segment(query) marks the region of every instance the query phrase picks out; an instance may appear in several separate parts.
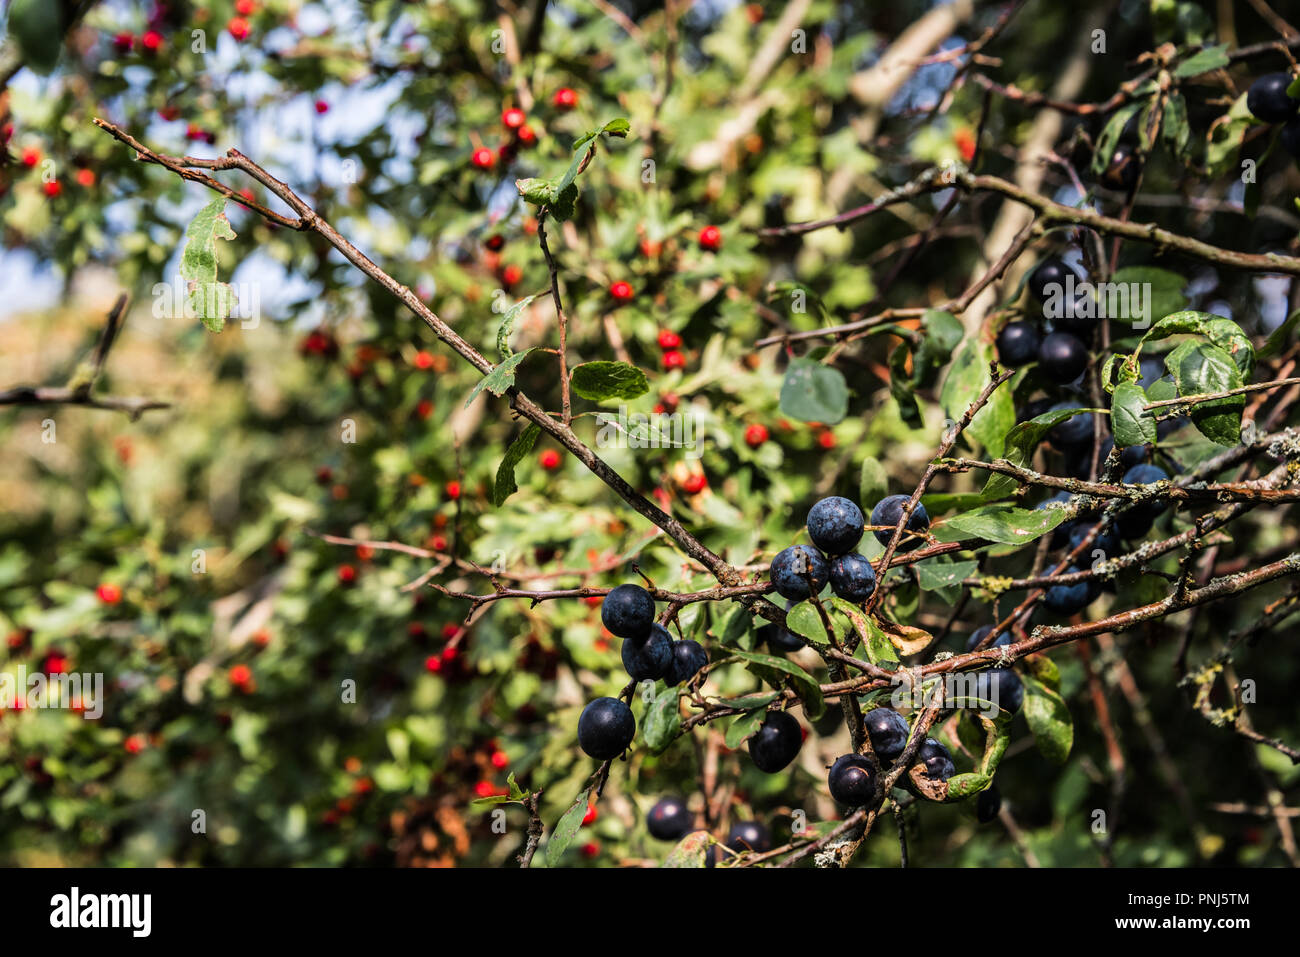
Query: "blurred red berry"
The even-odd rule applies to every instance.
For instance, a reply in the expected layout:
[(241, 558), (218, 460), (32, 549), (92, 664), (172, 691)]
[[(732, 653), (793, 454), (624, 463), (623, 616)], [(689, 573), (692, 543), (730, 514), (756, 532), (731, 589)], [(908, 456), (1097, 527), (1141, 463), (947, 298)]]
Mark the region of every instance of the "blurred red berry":
[(236, 17), (231, 19), (227, 25), (227, 32), (238, 41), (242, 41), (247, 38), (250, 32), (250, 28), (247, 20), (242, 17)]
[(835, 447), (836, 441), (834, 434), (828, 430), (818, 435), (818, 444), (824, 449), (831, 449)]
[(690, 494), (697, 494), (702, 491), (707, 485), (707, 477), (702, 473), (693, 473), (686, 478), (682, 484), (685, 491)]
[(677, 369), (685, 366), (685, 358), (683, 354), (676, 350), (668, 350), (663, 355), (662, 360), (665, 369)]
[(716, 251), (721, 246), (721, 233), (718, 227), (710, 225), (703, 228), (699, 234), (698, 241), (700, 246), (704, 249), (712, 251)]
[(664, 329), (659, 332), (657, 340), (660, 347), (665, 350), (677, 350), (682, 344), (682, 340), (679, 334), (671, 330)]
[(241, 16), (248, 16), (252, 14), (256, 11), (256, 4), (255, 0), (236, 0), (235, 7), (235, 11)]
[(517, 131), (516, 135), (520, 144), (526, 147), (531, 147), (536, 143), (537, 139), (535, 131), (528, 125), (523, 125)]
[(45, 657), (42, 670), (49, 674), (63, 674), (67, 672), (67, 657), (60, 652), (52, 651)]
[(510, 108), (503, 111), (501, 118), (503, 124), (507, 129), (516, 130), (523, 126), (526, 120), (526, 116), (524, 112), (517, 108)]
[(596, 821), (598, 817), (598, 812), (595, 804), (589, 804), (586, 812), (582, 821), (582, 825), (587, 825)]
[(315, 478), (316, 482), (321, 485), (327, 485), (331, 483), (333, 478), (333, 470), (328, 466), (321, 466), (316, 469)]
[(956, 132), (954, 140), (964, 161), (968, 163), (973, 159), (976, 151), (976, 141), (974, 135), (971, 130), (963, 127)]
[(94, 186), (96, 181), (96, 176), (93, 170), (83, 168), (76, 171), (75, 178), (78, 184), (84, 188), (90, 188)]
[(314, 109), (317, 114), (324, 114), (328, 112), (330, 107), (327, 101), (323, 99), (317, 99), (314, 103)]
[(441, 671), (442, 664), (439, 656), (435, 654), (427, 657), (425, 661), (425, 669), (431, 673), (437, 673)]
[(445, 492), (448, 497), (453, 500), (457, 500), (460, 496), (461, 492), (461, 486), (458, 481), (452, 480), (445, 485)]
[(98, 598), (102, 603), (110, 605), (117, 604), (122, 599), (122, 590), (117, 584), (105, 583), (98, 586), (96, 593)]
[(757, 448), (766, 442), (769, 437), (769, 432), (766, 426), (761, 424), (756, 423), (750, 425), (746, 428), (744, 436), (746, 444), (753, 448)]
[(363, 562), (367, 562), (372, 560), (375, 554), (375, 548), (367, 543), (356, 546), (355, 553), (358, 559)]
[(489, 149), (485, 147), (479, 147), (473, 151), (471, 158), (472, 165), (482, 169), (491, 169), (495, 164), (495, 154)]
[(337, 576), (340, 583), (349, 584), (355, 581), (357, 573), (355, 567), (351, 565), (341, 565), (337, 571)]
[(146, 52), (153, 53), (160, 49), (163, 44), (163, 37), (158, 31), (152, 30), (148, 30), (141, 36), (141, 46)]
[(560, 454), (555, 449), (547, 449), (539, 454), (539, 463), (543, 469), (550, 470), (555, 470), (560, 466), (561, 460)]
[(228, 676), (229, 681), (233, 686), (240, 687), (244, 687), (248, 685), (252, 678), (251, 670), (247, 665), (241, 664), (237, 664), (229, 669)]
[(131, 32), (127, 31), (123, 31), (116, 34), (113, 39), (113, 47), (120, 53), (128, 53), (133, 49), (135, 38)]
[(567, 87), (563, 87), (556, 91), (553, 97), (553, 102), (556, 107), (563, 110), (570, 110), (577, 106), (578, 96), (575, 90)]
[(632, 300), (634, 293), (630, 284), (623, 281), (619, 281), (612, 284), (610, 288), (610, 294), (615, 300), (624, 301)]
[(125, 739), (124, 747), (127, 752), (131, 754), (137, 754), (144, 750), (147, 742), (144, 736), (139, 734), (134, 734)]
[(522, 280), (523, 274), (522, 267), (512, 264), (506, 266), (502, 273), (502, 280), (505, 286), (513, 286)]
[(425, 350), (419, 350), (415, 355), (412, 361), (415, 367), (422, 370), (428, 370), (432, 368), (434, 364), (434, 358), (432, 354)]
[(503, 248), (506, 239), (499, 233), (495, 233), (484, 240), (484, 246), (488, 249), (494, 252), (498, 251)]
[(499, 770), (503, 769), (509, 764), (509, 759), (505, 752), (498, 750), (493, 752), (490, 759), (493, 766)]
[(580, 852), (582, 856), (588, 859), (593, 859), (599, 855), (600, 851), (600, 845), (595, 841), (584, 843), (580, 848)]
[(460, 631), (460, 625), (453, 623), (446, 623), (441, 630), (441, 634), (444, 640), (451, 640), (455, 638)]
[(44, 183), (43, 188), (46, 196), (50, 198), (56, 198), (62, 193), (62, 184), (57, 180), (51, 180)]
[(433, 403), (427, 399), (423, 399), (418, 403), (416, 411), (419, 418), (424, 419), (429, 418), (433, 410)]
[(21, 161), (23, 165), (30, 168), (34, 167), (40, 162), (42, 155), (41, 150), (36, 147), (28, 147), (23, 150), (21, 154)]

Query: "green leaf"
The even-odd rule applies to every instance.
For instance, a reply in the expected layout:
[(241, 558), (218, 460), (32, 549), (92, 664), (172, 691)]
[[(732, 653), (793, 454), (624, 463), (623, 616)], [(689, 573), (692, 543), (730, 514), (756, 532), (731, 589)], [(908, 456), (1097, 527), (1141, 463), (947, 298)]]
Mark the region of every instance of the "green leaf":
[(713, 840), (708, 831), (695, 831), (685, 836), (669, 853), (664, 860), (662, 866), (666, 868), (704, 868), (708, 849)]
[(806, 358), (792, 359), (785, 374), (780, 394), (779, 406), (783, 414), (802, 421), (833, 425), (844, 419), (848, 406), (848, 390), (843, 376), (837, 369)]
[(558, 193), (554, 184), (548, 180), (539, 178), (516, 179), (516, 188), (522, 198), (530, 204), (538, 206), (549, 205)]
[(757, 709), (763, 709), (782, 696), (777, 692), (767, 692), (759, 694), (753, 694), (734, 699), (719, 699), (716, 703), (720, 706), (745, 711), (751, 711)]
[(1115, 445), (1125, 447), (1154, 443), (1157, 439), (1155, 418), (1143, 410), (1148, 400), (1144, 390), (1135, 382), (1123, 382), (1116, 386), (1112, 399), (1111, 420)]
[(224, 213), (225, 197), (218, 197), (202, 209), (191, 222), (187, 230), (180, 266), (180, 276), (188, 282), (188, 303), (208, 329), (216, 333), (222, 330), (234, 304), (233, 288), (217, 281), (218, 267), (216, 243), (217, 239), (230, 240), (237, 238)]
[(1040, 752), (1054, 763), (1063, 764), (1071, 751), (1073, 740), (1073, 727), (1071, 715), (1063, 699), (1055, 692), (1031, 675), (1022, 675), (1025, 692), (1022, 710)]
[(1259, 358), (1271, 358), (1279, 354), (1285, 347), (1290, 336), (1300, 321), (1300, 309), (1292, 314), (1270, 334), (1265, 344), (1258, 353)]
[(918, 576), (919, 587), (924, 591), (936, 591), (958, 585), (966, 578), (974, 574), (978, 568), (978, 562), (973, 560), (963, 561), (942, 561), (933, 559), (913, 564)]
[(1110, 160), (1128, 122), (1145, 104), (1141, 102), (1130, 102), (1113, 113), (1098, 138), (1092, 161), (1092, 173), (1099, 175), (1104, 171)]
[(937, 372), (951, 358), (953, 351), (963, 339), (964, 329), (960, 321), (948, 312), (927, 308), (921, 319), (921, 341), (915, 352), (911, 382), (915, 388), (926, 388), (933, 384)]
[(1227, 51), (1227, 43), (1203, 49), (1179, 64), (1173, 72), (1175, 78), (1185, 78), (1192, 77), (1219, 69), (1226, 66), (1230, 63)]
[(826, 647), (830, 642), (820, 615), (815, 606), (809, 601), (803, 601), (793, 606), (787, 613), (786, 626), (788, 630), (805, 638), (819, 647)]
[(1257, 122), (1246, 106), (1247, 93), (1243, 91), (1224, 116), (1215, 121), (1210, 127), (1206, 149), (1206, 162), (1210, 177), (1217, 178), (1227, 173), (1235, 164), (1245, 133)]
[(532, 303), (538, 296), (532, 295), (517, 302), (508, 309), (504, 315), (497, 332), (497, 346), (499, 357), (503, 361), (513, 355), (513, 350), (509, 347), (508, 339), (513, 330), (514, 325), (520, 313)]
[(1108, 308), (1112, 298), (1107, 298), (1107, 317), (1132, 325), (1138, 320), (1144, 320), (1148, 323), (1182, 309), (1187, 300), (1184, 291), (1187, 285), (1185, 278), (1171, 271), (1152, 266), (1131, 266), (1119, 269), (1113, 275), (1107, 289), (1116, 291), (1110, 295), (1118, 296), (1119, 292), (1139, 285), (1143, 290), (1143, 315), (1136, 315), (1130, 298), (1128, 310), (1123, 308), (1116, 302), (1116, 308)]
[(542, 429), (535, 423), (530, 423), (510, 445), (497, 471), (491, 498), (494, 506), (500, 507), (509, 496), (518, 489), (515, 478), (515, 468), (522, 459), (531, 452)]
[(680, 711), (678, 705), (678, 690), (674, 687), (667, 687), (658, 693), (646, 712), (643, 722), (643, 732), (645, 743), (652, 754), (662, 753), (675, 740), (681, 725)]
[(64, 28), (62, 20), (63, 3), (53, 0), (10, 0), (8, 16), (8, 31), (17, 43), (22, 56), (22, 62), (39, 74), (49, 74), (57, 65), (64, 41)]
[(992, 504), (948, 520), (932, 529), (936, 539), (942, 542), (951, 542), (974, 538), (1005, 544), (1026, 544), (1049, 532), (1064, 520), (1064, 511), (1060, 509), (1025, 509), (1003, 504)]
[(515, 370), (534, 349), (530, 348), (525, 351), (513, 354), (499, 364), (476, 384), (465, 403), (465, 407), (469, 406), (482, 390), (486, 387), (493, 395), (500, 396), (514, 385)]
[(758, 730), (767, 714), (767, 708), (761, 707), (736, 717), (728, 726), (724, 740), (726, 747), (733, 750), (739, 748), (744, 741)]
[(888, 479), (883, 465), (875, 458), (868, 458), (863, 461), (860, 472), (859, 499), (865, 506), (879, 501), (888, 495)]
[[(1010, 463), (1019, 467), (1029, 467), (1036, 447), (1053, 427), (1084, 410), (1080, 409), (1070, 409), (1047, 412), (1012, 427), (1005, 437), (1003, 457)], [(999, 473), (992, 473), (986, 483), (982, 495), (987, 499), (1001, 498), (1014, 492), (1019, 486), (1018, 480), (1013, 477)]]
[[(1189, 340), (1182, 343), (1166, 356), (1166, 366), (1173, 375), (1180, 397), (1233, 390), (1243, 385), (1242, 377), (1231, 357), (1219, 347), (1206, 342)], [(1221, 445), (1230, 446), (1237, 444), (1240, 438), (1241, 417), (1245, 404), (1245, 395), (1238, 395), (1196, 404), (1189, 413), (1193, 423), (1202, 434)]]
[(558, 821), (545, 847), (544, 856), (548, 867), (557, 866), (560, 859), (578, 833), (588, 809), (590, 789), (584, 789), (573, 804)]
[(742, 605), (737, 604), (732, 610), (725, 623), (721, 639), (722, 644), (729, 646), (734, 646), (750, 631), (752, 620), (751, 611)]
[(1190, 129), (1185, 98), (1180, 93), (1173, 93), (1165, 103), (1162, 131), (1162, 135), (1167, 146), (1175, 157), (1185, 157), (1190, 139)]
[[(940, 396), (940, 403), (947, 416), (958, 421), (990, 381), (990, 363), (994, 356), (993, 344), (971, 338), (957, 353), (944, 381)], [(1000, 388), (975, 416), (964, 433), (979, 442), (992, 458), (1002, 456), (1006, 434), (1015, 425), (1015, 412), (1010, 389)]]
[(595, 401), (605, 401), (611, 399), (631, 399), (639, 397), (649, 391), (649, 384), (645, 373), (637, 367), (624, 362), (600, 360), (584, 363), (573, 368), (570, 378), (573, 392), (583, 398)]
[(774, 688), (783, 689), (787, 681), (793, 684), (795, 692), (803, 702), (806, 714), (813, 720), (824, 712), (824, 701), (817, 681), (802, 668), (786, 659), (753, 652), (738, 651), (735, 655), (747, 663), (748, 669)]
[(896, 669), (898, 661), (897, 651), (889, 637), (880, 627), (874, 616), (869, 615), (861, 608), (843, 599), (836, 597), (831, 600), (833, 610), (847, 618), (867, 652), (868, 660), (879, 667), (892, 671)]

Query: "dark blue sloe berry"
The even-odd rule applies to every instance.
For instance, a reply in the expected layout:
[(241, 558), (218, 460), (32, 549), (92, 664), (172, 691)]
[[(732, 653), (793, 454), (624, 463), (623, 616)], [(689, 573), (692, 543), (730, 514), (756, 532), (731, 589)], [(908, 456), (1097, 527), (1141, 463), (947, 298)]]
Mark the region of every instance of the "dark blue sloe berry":
[(601, 606), (602, 624), (613, 634), (621, 638), (643, 639), (649, 634), (655, 615), (655, 602), (646, 589), (634, 584), (625, 584), (616, 587), (607, 594)]
[(868, 804), (875, 796), (877, 782), (875, 772), (868, 758), (860, 754), (846, 754), (836, 759), (828, 774), (828, 784), (832, 798), (840, 804), (855, 808)]
[(833, 496), (819, 500), (810, 510), (807, 517), (807, 527), (812, 544), (829, 556), (843, 555), (851, 551), (862, 538), (865, 522), (861, 509), (853, 502), (843, 497)]
[(622, 648), (622, 661), (629, 676), (635, 681), (656, 680), (663, 677), (673, 660), (673, 643), (670, 633), (661, 625), (655, 622), (648, 637), (641, 641), (625, 638)]
[(1296, 114), (1299, 103), (1287, 95), (1286, 91), (1293, 79), (1289, 73), (1277, 72), (1259, 76), (1248, 89), (1246, 104), (1249, 111), (1260, 120), (1270, 123), (1286, 121)]
[[(899, 494), (888, 496), (876, 504), (871, 513), (871, 526), (889, 526), (874, 531), (874, 535), (881, 544), (887, 546), (893, 535), (893, 527), (897, 526), (902, 517), (903, 511), (912, 496)], [(918, 502), (909, 519), (903, 533), (900, 537), (897, 551), (902, 552), (917, 548), (924, 543), (924, 535), (930, 527), (930, 521), (924, 505)]]
[(680, 797), (672, 796), (660, 799), (652, 808), (647, 817), (647, 827), (651, 836), (659, 840), (668, 841), (679, 840), (692, 830), (693, 819), (684, 800)]
[(1010, 368), (1019, 368), (1036, 360), (1041, 340), (1040, 334), (1035, 324), (1028, 321), (1015, 321), (1007, 324), (999, 333), (996, 342), (998, 360), (1001, 364)]
[(829, 579), (829, 568), (826, 560), (820, 552), (808, 545), (796, 545), (783, 550), (773, 559), (770, 569), (770, 579), (779, 594), (790, 601), (801, 601), (821, 592)]
[(591, 757), (602, 761), (616, 758), (630, 745), (635, 733), (635, 720), (627, 704), (615, 698), (601, 697), (590, 702), (581, 713), (578, 724), (578, 740), (583, 751)]
[(950, 753), (942, 743), (933, 738), (926, 738), (917, 750), (916, 759), (916, 764), (923, 768), (923, 773), (932, 780), (939, 781), (945, 781), (953, 775), (956, 769)]
[(863, 602), (871, 596), (876, 586), (876, 577), (874, 569), (869, 560), (857, 553), (837, 557), (831, 560), (829, 578), (833, 593), (847, 601), (858, 603)]
[(682, 639), (672, 643), (672, 660), (662, 678), (668, 686), (674, 686), (691, 679), (709, 663), (708, 654), (699, 643), (691, 639)]
[(799, 752), (802, 742), (802, 731), (797, 720), (785, 711), (769, 712), (762, 725), (748, 740), (749, 753), (755, 765), (759, 770), (769, 774), (778, 772), (791, 763)]
[(1038, 356), (1039, 368), (1050, 379), (1060, 384), (1064, 385), (1074, 382), (1086, 369), (1090, 360), (1087, 347), (1080, 338), (1069, 332), (1054, 332), (1043, 338), (1039, 348)]
[(889, 764), (896, 760), (904, 751), (911, 732), (907, 720), (895, 711), (886, 707), (877, 707), (864, 715), (864, 724), (874, 752), (882, 763)]
[(737, 821), (729, 831), (725, 844), (730, 849), (737, 852), (751, 851), (762, 853), (771, 849), (770, 836), (767, 828), (758, 821)]

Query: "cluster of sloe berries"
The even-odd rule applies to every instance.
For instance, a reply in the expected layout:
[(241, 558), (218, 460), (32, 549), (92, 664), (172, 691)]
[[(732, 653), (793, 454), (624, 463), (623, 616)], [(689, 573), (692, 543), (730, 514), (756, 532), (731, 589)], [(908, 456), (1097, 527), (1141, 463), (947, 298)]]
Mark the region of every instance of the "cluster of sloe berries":
[[(616, 586), (607, 594), (601, 606), (602, 623), (609, 632), (623, 639), (622, 660), (629, 676), (635, 681), (664, 680), (667, 685), (673, 686), (689, 680), (709, 663), (708, 654), (698, 642), (690, 639), (673, 640), (666, 628), (655, 621), (655, 603), (649, 592), (634, 583)], [(630, 707), (620, 699), (601, 696), (584, 707), (578, 723), (578, 740), (583, 751), (597, 760), (608, 760), (618, 756), (629, 746), (635, 734), (635, 722)]]
[[(875, 767), (869, 758), (863, 754), (851, 753), (838, 757), (828, 772), (828, 784), (831, 795), (837, 802), (851, 808), (861, 807), (873, 802), (877, 795), (879, 783)], [(908, 721), (891, 708), (880, 706), (866, 713), (864, 722), (873, 752), (883, 770), (887, 770), (902, 756), (910, 736)], [(935, 738), (925, 738), (916, 751), (916, 764), (925, 776), (935, 781), (945, 781), (955, 773), (955, 765), (947, 748)]]
[[(866, 524), (862, 510), (847, 498), (832, 496), (818, 501), (809, 511), (806, 524), (812, 545), (796, 545), (786, 548), (773, 559), (770, 568), (770, 579), (777, 592), (789, 601), (797, 602), (819, 594), (828, 582), (835, 595), (850, 602), (862, 603), (872, 596), (876, 586), (876, 573), (869, 560), (853, 550), (862, 538)], [(888, 544), (910, 498), (905, 495), (891, 495), (877, 503), (871, 514), (871, 525), (880, 527), (874, 533), (880, 544)], [(929, 527), (929, 516), (919, 502), (908, 520), (898, 547), (901, 552), (920, 546)]]
[(1045, 260), (1030, 274), (1027, 284), (1030, 296), (1044, 306), (1056, 291), (1056, 302), (1062, 303), (1059, 313), (1050, 320), (1050, 328), (1044, 333), (1044, 324), (1033, 317), (1010, 322), (999, 332), (996, 342), (999, 361), (1008, 368), (1019, 368), (1037, 361), (1040, 372), (1051, 381), (1064, 385), (1073, 383), (1081, 377), (1090, 362), (1089, 346), (1095, 334), (1098, 322), (1093, 309), (1087, 308), (1082, 301), (1089, 292), (1080, 290), (1072, 301), (1065, 303), (1063, 298), (1070, 282), (1078, 285), (1082, 280), (1072, 267), (1058, 257)]

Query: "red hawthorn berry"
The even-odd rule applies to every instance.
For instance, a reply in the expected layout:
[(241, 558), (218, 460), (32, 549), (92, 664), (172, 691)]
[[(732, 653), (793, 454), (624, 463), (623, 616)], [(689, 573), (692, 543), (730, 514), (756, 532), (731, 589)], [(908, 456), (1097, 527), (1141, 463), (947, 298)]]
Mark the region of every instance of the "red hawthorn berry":
[(138, 734), (133, 734), (126, 738), (124, 742), (124, 749), (131, 754), (138, 754), (143, 751), (147, 743), (145, 736)]
[(247, 665), (241, 664), (237, 664), (229, 669), (228, 678), (231, 685), (242, 688), (247, 686), (250, 682), (252, 678), (251, 670)]
[(21, 629), (10, 633), (7, 637), (7, 645), (12, 650), (18, 650), (24, 647), (31, 634), (29, 630)]
[(582, 856), (588, 859), (593, 859), (599, 855), (600, 851), (600, 847), (599, 843), (593, 841), (582, 844), (580, 848), (580, 852)]
[(682, 340), (679, 334), (671, 330), (664, 329), (659, 332), (657, 339), (659, 346), (665, 350), (674, 350), (679, 348), (682, 344)]
[(314, 103), (314, 109), (317, 114), (323, 114), (327, 113), (330, 107), (327, 101), (323, 99), (317, 99)]
[(435, 654), (427, 657), (425, 661), (425, 669), (431, 673), (440, 673), (442, 665), (440, 657)]
[(663, 415), (666, 411), (665, 406), (661, 403), (657, 403), (652, 409), (653, 414), (658, 415)]
[(653, 259), (658, 258), (662, 251), (663, 245), (661, 241), (646, 239), (642, 239), (640, 243), (640, 249), (643, 256)]
[(432, 368), (434, 364), (434, 358), (432, 354), (425, 350), (419, 350), (414, 357), (411, 363), (417, 368), (423, 370), (428, 370)]
[(157, 30), (147, 30), (141, 37), (141, 45), (144, 50), (149, 53), (154, 53), (158, 51), (163, 44), (164, 38)]
[(93, 170), (87, 168), (83, 168), (76, 171), (75, 178), (78, 184), (84, 188), (90, 188), (94, 186), (96, 181), (96, 176)]
[(669, 392), (664, 394), (660, 397), (663, 405), (669, 412), (675, 412), (679, 404), (679, 397), (674, 393)]
[(685, 366), (685, 358), (683, 354), (676, 350), (668, 350), (663, 355), (662, 359), (664, 368), (668, 370), (682, 368)]
[(161, 119), (168, 122), (178, 119), (180, 115), (180, 108), (174, 105), (169, 105), (162, 108), (158, 111)]
[(501, 116), (502, 123), (507, 129), (516, 130), (523, 126), (526, 121), (526, 116), (524, 112), (517, 108), (509, 108), (504, 110)]
[(718, 227), (711, 225), (703, 228), (699, 234), (698, 241), (701, 248), (712, 251), (719, 250), (721, 243), (721, 233)]
[(623, 281), (619, 281), (612, 284), (610, 288), (610, 294), (615, 300), (622, 301), (628, 301), (632, 299), (634, 294), (630, 284)]
[(459, 499), (461, 492), (461, 486), (458, 481), (452, 480), (445, 485), (445, 492), (448, 497), (453, 500)]
[(230, 20), (227, 25), (227, 30), (233, 38), (238, 41), (242, 41), (247, 38), (250, 32), (250, 28), (247, 20), (242, 17), (235, 17)]
[(478, 796), (482, 798), (492, 797), (497, 793), (497, 789), (490, 781), (484, 780), (480, 780), (475, 786), (475, 791)]
[(418, 403), (416, 411), (418, 417), (422, 419), (428, 419), (433, 411), (433, 403), (427, 399), (423, 399)]
[(505, 752), (496, 749), (491, 756), (490, 760), (493, 766), (500, 771), (509, 765), (509, 759)]
[(442, 638), (449, 641), (455, 638), (460, 631), (460, 625), (453, 623), (447, 623), (442, 627), (441, 632)]
[(591, 607), (599, 607), (603, 602), (603, 596), (588, 596), (583, 599), (584, 603)]
[(356, 570), (354, 566), (345, 564), (339, 567), (337, 571), (337, 577), (340, 583), (345, 584), (350, 584), (354, 582), (356, 578)]
[(135, 38), (132, 32), (124, 31), (116, 34), (113, 38), (113, 47), (120, 53), (125, 54), (131, 52), (134, 46)]
[(265, 648), (270, 644), (272, 637), (270, 632), (267, 628), (262, 628), (255, 632), (251, 637), (252, 642), (260, 648)]
[(597, 638), (593, 643), (593, 649), (600, 653), (606, 653), (609, 649), (609, 641), (602, 633), (602, 636)]
[(758, 423), (749, 425), (746, 429), (744, 436), (746, 444), (752, 448), (756, 448), (764, 444), (769, 439), (769, 432), (766, 426)]
[(578, 99), (576, 91), (568, 87), (564, 87), (557, 90), (553, 97), (553, 104), (558, 108), (562, 110), (570, 110), (576, 107)]
[(702, 473), (693, 473), (686, 478), (683, 482), (683, 489), (690, 494), (697, 494), (702, 491), (708, 485), (706, 476)]
[(67, 672), (67, 658), (63, 653), (56, 651), (51, 651), (46, 657), (44, 661), (42, 670), (49, 674), (63, 674)]
[(407, 626), (408, 636), (412, 638), (420, 638), (426, 636), (426, 628), (424, 624), (420, 622), (410, 622)]
[(526, 147), (532, 147), (537, 141), (537, 136), (534, 130), (528, 125), (523, 125), (517, 131), (516, 135), (520, 144)]
[(23, 165), (30, 168), (34, 167), (40, 162), (42, 155), (41, 150), (36, 147), (28, 147), (23, 150), (21, 156), (21, 161)]
[(446, 551), (448, 544), (446, 538), (441, 535), (436, 535), (432, 537), (431, 544), (433, 550), (439, 552)]
[(543, 469), (550, 471), (558, 468), (561, 462), (561, 458), (558, 452), (553, 449), (546, 449), (539, 454), (539, 463)]
[(46, 196), (50, 198), (56, 198), (62, 193), (62, 184), (57, 180), (51, 180), (44, 183), (43, 188)]
[(112, 605), (117, 604), (122, 599), (122, 590), (118, 585), (109, 583), (104, 583), (99, 585), (96, 591), (97, 596), (100, 601), (105, 604)]
[(523, 274), (522, 268), (516, 264), (506, 265), (502, 273), (502, 280), (505, 286), (513, 286), (522, 280)]
[(353, 791), (355, 794), (362, 795), (370, 792), (374, 786), (373, 780), (368, 777), (361, 777), (353, 785)]
[(347, 498), (349, 492), (348, 485), (341, 483), (337, 483), (331, 487), (330, 493), (332, 498), (337, 501), (341, 501)]
[(971, 130), (963, 127), (957, 130), (954, 136), (954, 141), (957, 146), (963, 161), (969, 163), (974, 157), (976, 149), (976, 141), (974, 135)]
[(836, 445), (836, 439), (833, 433), (829, 431), (825, 431), (818, 435), (818, 444), (824, 449), (833, 449)]
[(522, 225), (523, 231), (528, 235), (536, 235), (538, 228), (538, 223), (536, 218), (528, 217), (523, 220)]
[(490, 169), (495, 165), (496, 157), (492, 150), (485, 147), (479, 147), (473, 151), (471, 158), (472, 165), (485, 170)]
[(484, 240), (484, 247), (491, 251), (496, 252), (502, 249), (505, 244), (505, 237), (499, 233), (495, 233)]
[(376, 551), (373, 546), (366, 544), (356, 546), (355, 553), (358, 559), (363, 562), (368, 562), (372, 560)]
[(444, 664), (450, 663), (457, 657), (458, 651), (456, 647), (446, 647), (441, 653), (441, 659)]
[(589, 804), (581, 824), (585, 826), (596, 821), (598, 817), (598, 812), (595, 804)]
[(235, 11), (241, 16), (251, 16), (256, 10), (256, 5), (255, 0), (236, 0), (235, 7)]
[(333, 470), (328, 466), (321, 466), (317, 468), (315, 475), (315, 481), (320, 485), (326, 485), (331, 484), (333, 477)]
[(344, 767), (347, 772), (351, 774), (356, 774), (362, 769), (362, 763), (359, 757), (355, 756), (349, 756), (345, 761)]

